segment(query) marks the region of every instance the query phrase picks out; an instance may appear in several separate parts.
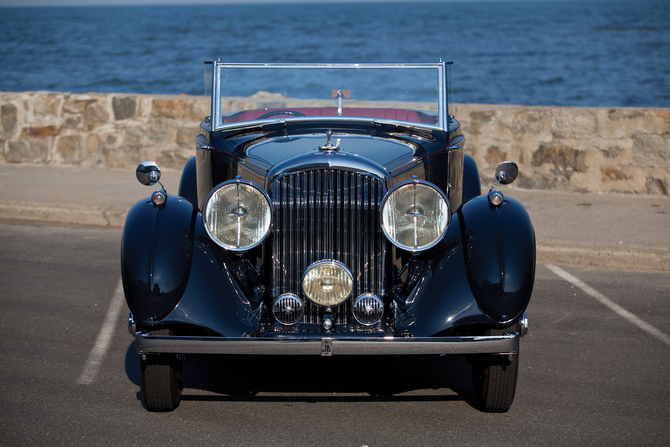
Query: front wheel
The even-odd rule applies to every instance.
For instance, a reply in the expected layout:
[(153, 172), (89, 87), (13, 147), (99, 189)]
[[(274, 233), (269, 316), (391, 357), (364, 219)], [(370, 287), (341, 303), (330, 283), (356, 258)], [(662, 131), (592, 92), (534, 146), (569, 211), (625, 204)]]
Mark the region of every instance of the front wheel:
[[(182, 387), (182, 370), (183, 362), (178, 354), (147, 354), (140, 357), (141, 381), (141, 389), (143, 400), (149, 411), (156, 412), (160, 412), (173, 411), (180, 403)], [(170, 331), (168, 329), (152, 332), (155, 335), (171, 335)]]
[[(491, 412), (507, 412), (511, 406), (514, 399), (518, 374), (519, 353), (511, 355), (484, 354), (475, 356), (472, 361), (473, 385), (476, 404), (482, 411)], [(488, 329), (484, 335), (502, 335), (507, 332), (520, 332), (518, 323), (509, 328), (503, 329)]]

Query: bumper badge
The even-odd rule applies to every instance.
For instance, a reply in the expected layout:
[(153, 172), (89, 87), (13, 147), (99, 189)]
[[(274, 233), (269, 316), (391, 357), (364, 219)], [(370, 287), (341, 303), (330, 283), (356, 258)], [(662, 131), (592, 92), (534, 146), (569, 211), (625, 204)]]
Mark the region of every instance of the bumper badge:
[(332, 347), (333, 349), (332, 342), (333, 342), (332, 338), (322, 338), (321, 341), (321, 356), (332, 356), (333, 352)]

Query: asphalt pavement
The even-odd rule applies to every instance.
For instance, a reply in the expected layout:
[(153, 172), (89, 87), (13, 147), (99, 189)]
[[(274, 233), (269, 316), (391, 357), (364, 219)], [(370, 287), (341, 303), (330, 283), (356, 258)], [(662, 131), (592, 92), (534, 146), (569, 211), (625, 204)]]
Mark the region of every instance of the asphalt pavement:
[[(634, 270), (670, 271), (670, 197), (626, 194), (598, 194), (518, 189), (512, 185), (499, 188), (505, 195), (519, 200), (527, 209), (536, 230), (538, 261), (575, 266), (593, 266)], [(0, 164), (0, 219), (113, 227), (122, 227), (128, 210), (137, 201), (147, 198), (155, 188), (142, 186), (136, 179), (134, 169), (107, 169), (24, 164)], [(169, 194), (178, 192), (180, 171), (164, 170), (161, 180)]]
[[(127, 314), (119, 279), (118, 252), (126, 212), (136, 201), (146, 199), (155, 188), (139, 185), (133, 169), (100, 169), (0, 163), (0, 305), (6, 322), (0, 326), (0, 406), (0, 444), (5, 445), (313, 445), (326, 443), (351, 446), (404, 445), (666, 445), (669, 430), (670, 392), (667, 381), (669, 336), (667, 328), (670, 281), (670, 197), (617, 194), (602, 195), (500, 188), (525, 205), (535, 226), (538, 245), (538, 264), (533, 297), (528, 309), (530, 332), (523, 340), (516, 400), (508, 414), (482, 414), (473, 407), (469, 365), (461, 358), (391, 358), (377, 359), (325, 358), (195, 356), (185, 364), (183, 402), (173, 414), (148, 413), (141, 403), (139, 365), (132, 337), (126, 332)], [(164, 171), (162, 180), (169, 194), (178, 192), (180, 171)]]
[(3, 317), (0, 332), (0, 444), (4, 446), (278, 446), (506, 446), (666, 446), (670, 431), (669, 334), (670, 273), (580, 268), (538, 263), (532, 299), (527, 310), (531, 328), (522, 340), (517, 393), (510, 411), (502, 414), (481, 413), (474, 406), (470, 366), (463, 357), (437, 356), (384, 357), (348, 356), (193, 356), (185, 363), (182, 402), (173, 413), (149, 413), (141, 403), (140, 368), (133, 337), (129, 335), (119, 269), (120, 228), (30, 223), (0, 220), (0, 307)]

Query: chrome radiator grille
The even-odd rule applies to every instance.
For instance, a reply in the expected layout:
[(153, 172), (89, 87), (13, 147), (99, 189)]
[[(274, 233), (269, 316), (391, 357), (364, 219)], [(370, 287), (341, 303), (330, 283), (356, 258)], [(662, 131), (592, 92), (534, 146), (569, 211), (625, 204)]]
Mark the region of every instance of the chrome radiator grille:
[[(338, 170), (319, 170), (281, 176), (275, 180), (272, 189), (272, 198), (274, 206), (272, 292), (275, 297), (288, 292), (304, 297), (301, 287), (302, 276), (306, 268), (314, 262), (325, 259), (334, 259), (343, 263), (353, 272), (354, 282), (353, 299), (363, 293), (373, 293), (379, 296), (384, 296), (384, 271), (387, 245), (380, 227), (380, 206), (385, 190), (383, 182), (375, 177)], [(351, 299), (338, 307), (336, 324), (349, 322)], [(303, 322), (318, 322), (319, 308), (307, 301)]]

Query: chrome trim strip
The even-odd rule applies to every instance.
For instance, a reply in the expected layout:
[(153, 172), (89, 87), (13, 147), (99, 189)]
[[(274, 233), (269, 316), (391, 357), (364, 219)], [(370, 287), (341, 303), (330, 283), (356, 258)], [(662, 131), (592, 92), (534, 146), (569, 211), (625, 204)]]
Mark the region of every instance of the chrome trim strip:
[(159, 353), (206, 354), (251, 355), (322, 355), (322, 339), (331, 340), (333, 355), (410, 355), (477, 354), (515, 354), (519, 352), (519, 333), (511, 333), (499, 336), (400, 338), (360, 338), (342, 339), (326, 337), (320, 338), (286, 338), (282, 339), (272, 338), (212, 337), (154, 336), (144, 332), (138, 332), (135, 336), (137, 354)]
[(219, 127), (219, 123), (222, 119), (221, 106), (221, 93), (219, 89), (221, 84), (220, 81), (220, 73), (219, 64), (216, 62), (212, 64), (213, 75), (212, 73), (212, 89), (211, 87), (212, 97), (210, 102), (211, 104), (211, 111), (210, 128), (215, 130)]
[(446, 97), (446, 81), (447, 83), (446, 74), (446, 62), (441, 62), (438, 67), (438, 74), (439, 78), (438, 85), (438, 124), (439, 128), (448, 131), (448, 117), (447, 119), (448, 111), (448, 100)]
[(326, 69), (330, 68), (375, 69), (383, 68), (406, 69), (414, 69), (418, 68), (431, 69), (444, 64), (446, 62), (430, 63), (341, 63), (231, 63), (227, 62), (223, 63), (218, 61), (214, 62), (219, 66), (224, 66), (234, 68), (278, 68)]

